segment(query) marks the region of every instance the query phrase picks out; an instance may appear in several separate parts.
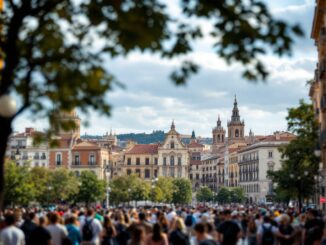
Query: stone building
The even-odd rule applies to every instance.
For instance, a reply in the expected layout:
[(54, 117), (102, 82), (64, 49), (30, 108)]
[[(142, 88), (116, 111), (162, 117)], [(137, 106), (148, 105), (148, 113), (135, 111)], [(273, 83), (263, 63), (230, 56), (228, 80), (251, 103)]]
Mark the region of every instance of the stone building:
[(187, 147), (189, 151), (189, 159), (190, 157), (189, 164), (189, 178), (192, 183), (193, 190), (197, 190), (200, 186), (200, 178), (201, 170), (200, 172), (201, 157), (204, 149), (204, 145), (200, 144), (196, 138), (195, 133), (193, 130), (190, 142), (187, 146)]
[(266, 195), (273, 195), (273, 186), (271, 181), (267, 175), (267, 171), (275, 171), (281, 168), (282, 156), (278, 148), (287, 144), (296, 137), (292, 134), (287, 132), (275, 132), (274, 134), (266, 137), (260, 141), (238, 151), (239, 167), (239, 184), (244, 190), (250, 203), (266, 203)]
[[(315, 112), (316, 119), (318, 120), (320, 133), (320, 145), (317, 149), (319, 153), (319, 147), (321, 151), (321, 157), (322, 163), (320, 167), (321, 175), (325, 177), (326, 175), (326, 14), (325, 10), (326, 6), (326, 2), (323, 0), (316, 0), (315, 12), (314, 15), (311, 34), (311, 37), (315, 42), (318, 54), (317, 56), (318, 62), (314, 73), (315, 75), (310, 87), (309, 95), (311, 97)], [(325, 198), (326, 192), (326, 179), (322, 178), (323, 180), (318, 183), (320, 188), (319, 194)], [(325, 211), (325, 204), (323, 208)]]
[(213, 153), (216, 153), (219, 149), (220, 148), (224, 146), (226, 141), (226, 137), (225, 133), (226, 133), (224, 129), (221, 124), (220, 116), (218, 116), (217, 125), (217, 126), (213, 128), (212, 132), (213, 140), (212, 145), (212, 149), (211, 149)]
[(27, 165), (33, 167), (48, 167), (49, 163), (48, 145), (46, 141), (39, 144), (35, 145), (34, 138), (36, 136), (44, 133), (36, 131), (34, 128), (25, 128), (24, 132), (14, 134), (9, 138), (9, 142), (6, 153), (6, 157), (16, 162), (17, 165), (20, 166)]
[(158, 176), (175, 177), (179, 177), (188, 178), (189, 154), (187, 146), (183, 144), (181, 140), (178, 132), (176, 131), (174, 122), (172, 122), (171, 127), (169, 131), (166, 135), (164, 142), (158, 147)]
[(235, 96), (234, 102), (234, 106), (232, 112), (231, 120), (229, 121), (228, 122), (228, 145), (231, 145), (235, 143), (245, 143), (245, 125), (244, 121), (241, 121), (239, 112), (238, 105), (236, 97)]

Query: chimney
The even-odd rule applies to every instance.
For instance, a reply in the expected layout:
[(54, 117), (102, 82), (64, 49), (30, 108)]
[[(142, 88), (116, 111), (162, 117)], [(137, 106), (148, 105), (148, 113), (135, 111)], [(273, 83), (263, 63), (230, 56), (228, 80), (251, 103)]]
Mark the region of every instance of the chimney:
[(276, 140), (280, 140), (281, 136), (280, 138), (280, 133), (281, 132), (277, 131), (274, 133)]

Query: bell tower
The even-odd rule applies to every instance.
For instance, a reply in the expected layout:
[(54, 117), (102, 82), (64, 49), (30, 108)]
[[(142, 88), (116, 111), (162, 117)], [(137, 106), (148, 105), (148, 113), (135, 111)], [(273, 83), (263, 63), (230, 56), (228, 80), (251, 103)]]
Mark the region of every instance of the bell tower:
[(217, 125), (217, 126), (213, 128), (212, 133), (213, 137), (212, 152), (216, 152), (218, 149), (219, 148), (225, 144), (225, 133), (226, 133), (224, 129), (221, 124), (220, 116), (218, 116)]
[(231, 121), (228, 121), (228, 144), (230, 145), (236, 143), (245, 143), (245, 139), (244, 135), (245, 125), (244, 121), (241, 121), (239, 112), (237, 100), (236, 95), (234, 101), (234, 106), (232, 112)]

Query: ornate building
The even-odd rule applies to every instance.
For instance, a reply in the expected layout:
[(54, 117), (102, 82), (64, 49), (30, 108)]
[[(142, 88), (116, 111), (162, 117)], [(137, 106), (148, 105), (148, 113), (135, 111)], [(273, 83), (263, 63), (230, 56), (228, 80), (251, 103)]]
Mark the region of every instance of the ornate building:
[(220, 116), (218, 116), (217, 125), (212, 131), (213, 138), (212, 147), (212, 151), (213, 153), (217, 152), (219, 148), (225, 145), (225, 133), (226, 133), (224, 129), (221, 124)]
[(232, 112), (231, 120), (229, 121), (228, 122), (228, 145), (231, 145), (237, 143), (245, 143), (245, 138), (244, 134), (245, 129), (245, 125), (244, 121), (241, 121), (240, 118), (237, 100), (235, 96), (234, 102), (234, 106)]
[(158, 176), (178, 177), (182, 177), (186, 178), (188, 177), (189, 155), (188, 149), (181, 141), (179, 133), (176, 131), (175, 127), (174, 122), (172, 122), (170, 130), (166, 135), (165, 139), (162, 145), (158, 146)]
[(189, 179), (191, 180), (193, 189), (196, 190), (200, 187), (200, 176), (201, 172), (200, 167), (202, 154), (204, 149), (204, 145), (200, 144), (196, 138), (195, 133), (193, 130), (190, 142), (187, 146), (189, 151), (190, 158), (189, 167)]

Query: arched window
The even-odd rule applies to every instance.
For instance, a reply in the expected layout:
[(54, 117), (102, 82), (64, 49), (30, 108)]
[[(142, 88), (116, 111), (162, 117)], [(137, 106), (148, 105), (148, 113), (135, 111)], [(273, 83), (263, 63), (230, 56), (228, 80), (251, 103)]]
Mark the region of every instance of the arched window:
[(171, 156), (170, 159), (170, 165), (173, 166), (174, 166), (174, 156)]
[(235, 131), (235, 137), (238, 138), (239, 136), (239, 130), (237, 128)]
[(171, 141), (170, 144), (171, 149), (174, 149), (175, 147), (174, 141)]
[(60, 153), (56, 153), (56, 165), (58, 166), (62, 165), (62, 154)]
[(218, 134), (218, 142), (220, 142), (220, 134)]

